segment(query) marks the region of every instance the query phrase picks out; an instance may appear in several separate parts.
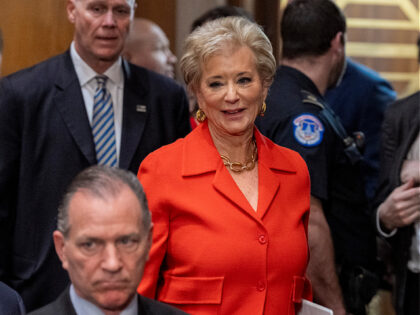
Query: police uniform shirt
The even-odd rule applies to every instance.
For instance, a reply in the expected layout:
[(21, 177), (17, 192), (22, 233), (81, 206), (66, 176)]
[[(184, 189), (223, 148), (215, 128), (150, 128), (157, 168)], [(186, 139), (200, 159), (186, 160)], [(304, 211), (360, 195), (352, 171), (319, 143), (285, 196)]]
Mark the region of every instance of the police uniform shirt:
[(328, 188), (330, 184), (329, 172), (334, 160), (338, 154), (337, 149), (340, 145), (337, 140), (333, 130), (320, 119), (319, 114), (322, 108), (313, 104), (302, 102), (302, 90), (310, 93), (320, 100), (324, 100), (323, 99), (314, 83), (305, 75), (299, 71), (293, 68), (285, 66), (280, 66), (277, 71), (272, 85), (270, 89), (266, 100), (267, 110), (264, 116), (257, 119), (256, 123), (259, 130), (266, 136), (279, 145), (289, 148), (298, 152), (303, 158), (307, 164), (309, 170), (311, 181), (311, 194), (316, 197), (322, 200), (327, 200), (329, 193)]
[(311, 183), (311, 194), (322, 201), (325, 215), (331, 229), (337, 259), (352, 264), (370, 265), (375, 255), (375, 235), (367, 213), (368, 209), (359, 168), (350, 164), (344, 154), (344, 146), (341, 140), (328, 123), (319, 115), (326, 103), (314, 83), (303, 73), (293, 68), (285, 66), (279, 66), (266, 100), (267, 110), (263, 118), (258, 118), (256, 124), (262, 133), (279, 145), (295, 150), (301, 155), (307, 164), (310, 173)]

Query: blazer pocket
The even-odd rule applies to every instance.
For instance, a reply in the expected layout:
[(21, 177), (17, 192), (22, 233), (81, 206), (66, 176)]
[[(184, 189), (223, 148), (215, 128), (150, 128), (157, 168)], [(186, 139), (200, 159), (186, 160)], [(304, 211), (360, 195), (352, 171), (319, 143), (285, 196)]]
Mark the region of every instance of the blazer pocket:
[(296, 314), (296, 308), (299, 309), (301, 308), (302, 299), (305, 299), (312, 300), (312, 289), (310, 281), (305, 277), (299, 276), (294, 276), (293, 279), (293, 283), (291, 289), (291, 294), (289, 310), (288, 314)]
[(171, 304), (221, 304), (224, 279), (224, 277), (180, 277), (168, 275), (164, 275), (164, 284), (160, 289), (158, 295), (158, 300)]

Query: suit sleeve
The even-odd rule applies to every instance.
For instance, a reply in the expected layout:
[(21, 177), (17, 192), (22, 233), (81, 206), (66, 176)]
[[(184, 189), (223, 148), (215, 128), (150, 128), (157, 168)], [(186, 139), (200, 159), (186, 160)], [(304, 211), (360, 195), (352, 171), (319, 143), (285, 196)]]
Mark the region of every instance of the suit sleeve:
[(368, 199), (370, 200), (374, 197), (375, 189), (377, 188), (377, 184), (379, 168), (379, 158), (381, 131), (381, 126), (386, 108), (390, 104), (395, 101), (396, 96), (395, 92), (387, 81), (381, 80), (383, 81), (376, 81), (372, 87), (369, 98), (363, 108), (364, 112), (360, 117), (362, 118), (360, 125), (365, 134), (365, 148), (363, 153), (365, 164), (365, 185)]
[(390, 178), (391, 174), (389, 173), (395, 168), (394, 163), (395, 153), (398, 146), (398, 134), (396, 130), (396, 121), (394, 115), (395, 115), (394, 111), (390, 107), (390, 110), (385, 113), (385, 117), (382, 126), (382, 133), (380, 155), (380, 160), (379, 185), (375, 199), (374, 205), (373, 218), (372, 218), (376, 227), (376, 214), (379, 206), (387, 197), (391, 193), (393, 189), (392, 184)]
[(12, 252), (11, 251), (13, 240), (13, 229), (17, 205), (17, 192), (19, 172), (19, 164), (21, 140), (19, 115), (18, 110), (18, 105), (13, 93), (10, 82), (8, 78), (4, 78), (0, 82), (0, 280), (7, 283), (7, 275), (10, 274)]
[(164, 189), (160, 180), (165, 175), (158, 174), (157, 170), (159, 170), (158, 163), (152, 154), (147, 157), (141, 164), (138, 173), (138, 177), (145, 191), (148, 203), (149, 209), (152, 215), (153, 229), (153, 241), (149, 255), (149, 259), (145, 268), (143, 277), (138, 289), (138, 293), (149, 298), (156, 299), (156, 294), (157, 286), (159, 279), (161, 266), (163, 262), (167, 249), (167, 244), (169, 228), (169, 210), (164, 206), (164, 202), (161, 197), (161, 193)]

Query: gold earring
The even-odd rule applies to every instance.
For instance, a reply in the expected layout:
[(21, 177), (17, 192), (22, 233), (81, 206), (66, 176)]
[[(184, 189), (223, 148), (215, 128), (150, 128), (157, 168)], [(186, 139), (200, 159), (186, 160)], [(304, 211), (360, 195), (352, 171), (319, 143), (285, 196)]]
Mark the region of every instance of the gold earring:
[(200, 109), (198, 109), (196, 113), (196, 117), (197, 121), (201, 123), (205, 121), (206, 117), (205, 112)]
[(259, 116), (263, 117), (265, 115), (266, 109), (267, 107), (265, 102), (263, 102), (259, 115)]

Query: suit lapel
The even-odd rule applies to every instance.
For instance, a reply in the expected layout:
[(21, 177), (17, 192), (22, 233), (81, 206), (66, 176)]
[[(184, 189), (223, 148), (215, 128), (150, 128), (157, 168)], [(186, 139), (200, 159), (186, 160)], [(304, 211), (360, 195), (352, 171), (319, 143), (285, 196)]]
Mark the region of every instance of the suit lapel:
[(56, 71), (59, 75), (56, 82), (57, 91), (54, 100), (55, 104), (60, 112), (66, 126), (82, 153), (91, 165), (96, 163), (96, 157), (89, 120), (88, 119), (79, 82), (70, 57), (70, 53), (68, 52), (62, 55), (62, 66)]
[(238, 206), (241, 210), (245, 212), (252, 217), (255, 218), (256, 214), (254, 210), (251, 206), (246, 198), (240, 190), (233, 179), (229, 172), (220, 160), (219, 166), (217, 170), (212, 184), (216, 190), (226, 198)]
[(266, 167), (263, 163), (259, 163), (259, 168), (258, 173), (259, 171), (258, 190), (259, 188), (258, 195), (258, 200), (257, 215), (262, 219), (266, 213), (278, 190), (280, 185), (280, 181), (279, 177), (274, 174), (272, 170)]
[(127, 62), (123, 60), (124, 78), (123, 114), (120, 157), (119, 165), (121, 168), (128, 169), (143, 134), (147, 116), (150, 109), (149, 99), (147, 97), (146, 90), (147, 83), (146, 72), (141, 78), (134, 75)]
[(277, 146), (266, 138), (264, 138), (260, 132), (256, 128), (254, 133), (258, 149), (258, 163), (259, 171), (258, 187), (259, 191), (257, 213), (260, 219), (264, 217), (273, 201), (280, 188), (281, 190), (281, 176), (279, 176), (278, 172), (289, 173), (296, 173), (295, 166), (284, 156)]
[(407, 138), (406, 136), (405, 143), (404, 152), (404, 156), (406, 156), (411, 148), (411, 147), (414, 142), (420, 131), (419, 127), (420, 125), (420, 117), (418, 113), (413, 113), (415, 114), (410, 117), (410, 122), (408, 125)]
[(70, 287), (68, 286), (60, 295), (56, 300), (41, 309), (39, 312), (40, 313), (47, 315), (63, 314), (70, 315), (77, 315), (73, 305), (71, 301), (70, 294)]
[(397, 187), (402, 183), (400, 177), (402, 165), (406, 157), (410, 150), (413, 143), (418, 135), (420, 131), (419, 127), (420, 123), (420, 118), (418, 114), (412, 111), (408, 111), (402, 114), (402, 121), (407, 121), (407, 123), (401, 123), (401, 133), (400, 140), (402, 140), (400, 149), (396, 153), (397, 156), (396, 161), (396, 167), (394, 167), (393, 176), (393, 181)]

